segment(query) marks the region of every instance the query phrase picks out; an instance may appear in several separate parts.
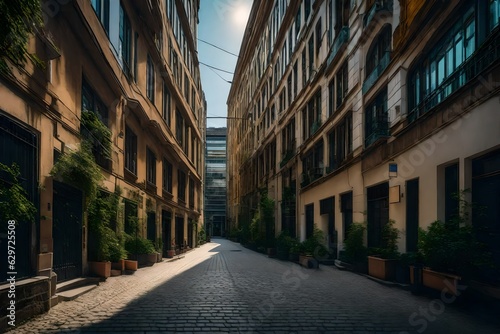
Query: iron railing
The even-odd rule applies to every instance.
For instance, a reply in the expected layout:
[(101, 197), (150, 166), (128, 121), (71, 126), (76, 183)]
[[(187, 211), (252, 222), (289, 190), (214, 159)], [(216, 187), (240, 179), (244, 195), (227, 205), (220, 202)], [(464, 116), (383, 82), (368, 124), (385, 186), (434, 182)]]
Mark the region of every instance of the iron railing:
[(365, 15), (363, 19), (363, 27), (367, 27), (374, 18), (377, 13), (381, 11), (392, 11), (393, 5), (393, 1), (391, 0), (379, 0), (374, 3), (370, 9)]
[(327, 60), (327, 66), (329, 66), (335, 58), (341, 47), (347, 43), (350, 36), (350, 31), (348, 26), (343, 26), (339, 33), (339, 34), (333, 43)]

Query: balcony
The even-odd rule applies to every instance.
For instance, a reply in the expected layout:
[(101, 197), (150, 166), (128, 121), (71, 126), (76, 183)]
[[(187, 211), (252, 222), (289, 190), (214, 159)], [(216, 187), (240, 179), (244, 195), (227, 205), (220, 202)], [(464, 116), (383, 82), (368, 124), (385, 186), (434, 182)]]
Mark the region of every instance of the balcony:
[(380, 1), (376, 1), (370, 9), (365, 15), (363, 19), (363, 27), (365, 28), (372, 22), (373, 22), (377, 14), (383, 11), (387, 11), (392, 12), (393, 8), (393, 1), (391, 0), (378, 0)]
[(386, 112), (372, 120), (370, 128), (371, 127), (369, 131), (367, 130), (365, 141), (365, 149), (371, 145), (381, 138), (385, 138), (390, 136), (389, 129), (389, 124), (387, 112)]
[(348, 26), (343, 26), (339, 33), (339, 34), (333, 43), (327, 60), (327, 67), (331, 65), (339, 52), (341, 50), (343, 46), (346, 46), (350, 36), (350, 31)]
[(387, 67), (390, 62), (390, 53), (389, 51), (385, 53), (385, 54), (381, 59), (377, 66), (374, 69), (366, 78), (363, 84), (362, 91), (364, 95), (375, 83)]
[(325, 168), (323, 167), (314, 167), (309, 170), (305, 172), (303, 172), (301, 176), (302, 176), (301, 187), (303, 188), (320, 178), (324, 175), (324, 172)]

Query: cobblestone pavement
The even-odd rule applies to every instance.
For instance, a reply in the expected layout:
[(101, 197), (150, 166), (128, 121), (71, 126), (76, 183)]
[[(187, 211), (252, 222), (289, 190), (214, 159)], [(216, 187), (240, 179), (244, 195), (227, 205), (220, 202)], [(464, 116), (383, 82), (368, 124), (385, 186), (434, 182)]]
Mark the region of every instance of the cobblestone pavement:
[(383, 285), (359, 275), (323, 266), (318, 270), (306, 270), (295, 264), (272, 259), (244, 248), (239, 244), (223, 239), (213, 239), (212, 243), (205, 244), (176, 261), (159, 263), (151, 267), (144, 268), (129, 276), (112, 277), (95, 289), (75, 300), (58, 304), (48, 312), (16, 328), (12, 333), (51, 333), (55, 332), (74, 333), (126, 333), (225, 332), (240, 333), (365, 333), (369, 332), (398, 333), (499, 333), (500, 329), (492, 322), (454, 305), (448, 300), (433, 299), (414, 296), (407, 291)]

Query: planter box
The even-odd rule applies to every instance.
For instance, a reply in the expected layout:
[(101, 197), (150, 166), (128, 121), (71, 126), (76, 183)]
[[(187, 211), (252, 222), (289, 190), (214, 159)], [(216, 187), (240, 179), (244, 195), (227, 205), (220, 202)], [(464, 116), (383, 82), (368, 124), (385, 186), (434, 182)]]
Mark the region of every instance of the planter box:
[(267, 248), (267, 254), (269, 258), (273, 258), (276, 257), (276, 248)]
[(162, 262), (162, 258), (163, 258), (161, 253), (158, 252), (157, 255), (157, 262)]
[(374, 256), (368, 256), (368, 274), (373, 277), (388, 281), (393, 281), (395, 278), (397, 260), (393, 259), (385, 259)]
[(89, 269), (90, 273), (99, 277), (107, 278), (111, 276), (111, 262), (108, 261), (104, 262), (95, 262), (91, 261), (90, 263), (89, 261)]
[(155, 253), (147, 254), (146, 255), (146, 263), (149, 265), (154, 265), (158, 260), (158, 256), (156, 252)]
[(167, 258), (173, 258), (175, 255), (175, 250), (167, 250)]
[(430, 288), (440, 291), (444, 291), (455, 296), (458, 296), (458, 281), (462, 278), (452, 274), (444, 273), (433, 271), (425, 267), (422, 271), (422, 277), (423, 285)]
[(124, 265), (126, 270), (130, 270), (135, 271), (138, 269), (138, 262), (135, 260), (124, 260)]
[(304, 267), (310, 269), (318, 269), (319, 267), (319, 263), (314, 257), (310, 256), (299, 255), (299, 264)]
[(122, 259), (117, 262), (112, 262), (111, 265), (111, 269), (113, 270), (117, 270), (121, 271), (125, 270), (125, 260)]

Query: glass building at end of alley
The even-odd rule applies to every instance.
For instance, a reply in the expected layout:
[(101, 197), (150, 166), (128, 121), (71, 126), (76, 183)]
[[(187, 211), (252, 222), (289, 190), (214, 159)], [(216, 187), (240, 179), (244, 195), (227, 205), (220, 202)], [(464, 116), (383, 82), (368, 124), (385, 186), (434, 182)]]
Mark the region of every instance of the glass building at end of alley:
[(205, 185), (205, 227), (209, 235), (216, 236), (226, 236), (226, 163), (227, 159), (226, 154), (226, 128), (207, 128), (206, 137), (206, 155), (205, 160), (206, 164)]

